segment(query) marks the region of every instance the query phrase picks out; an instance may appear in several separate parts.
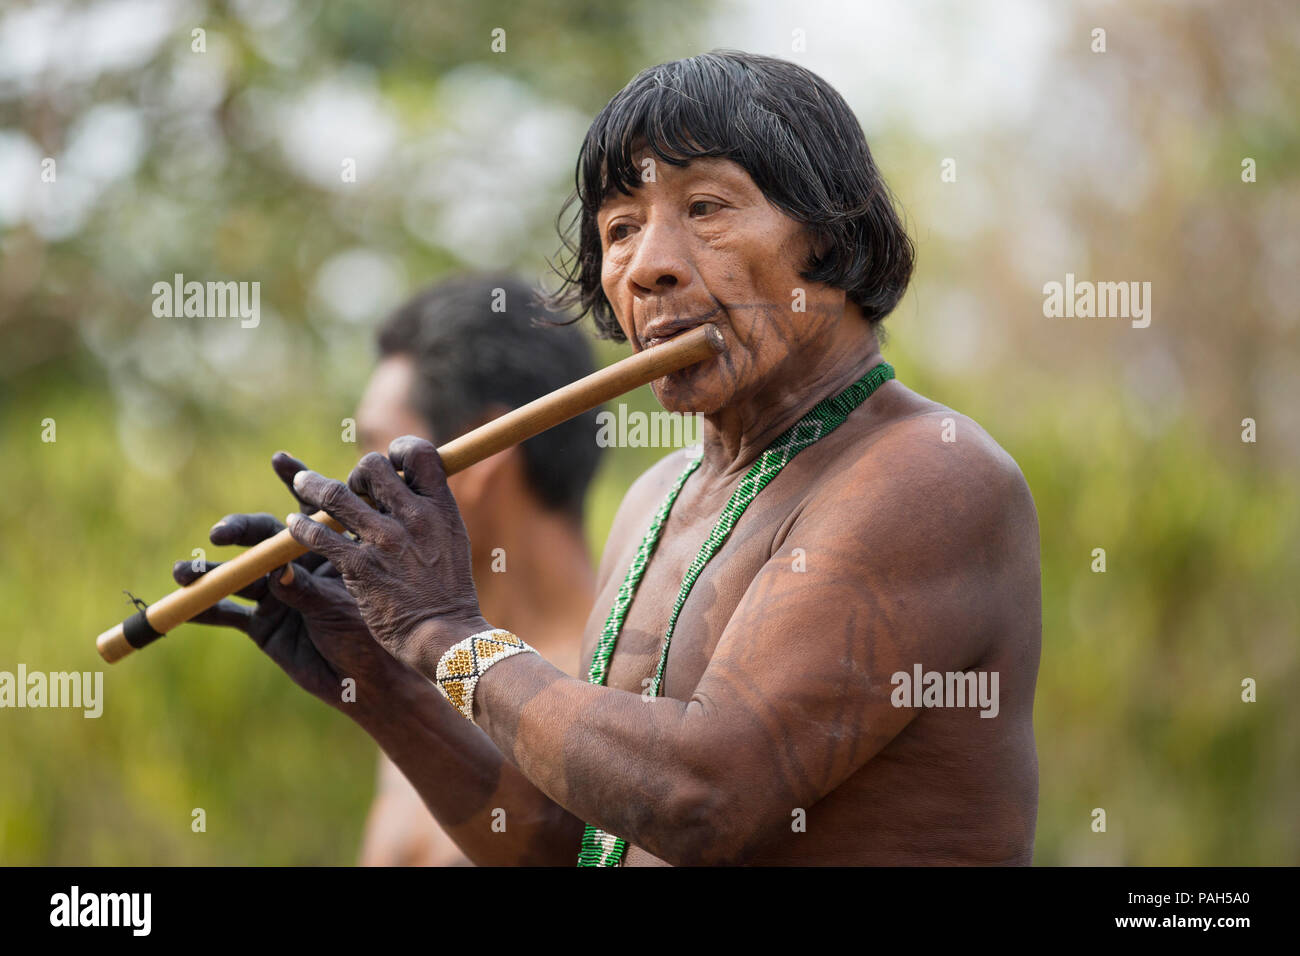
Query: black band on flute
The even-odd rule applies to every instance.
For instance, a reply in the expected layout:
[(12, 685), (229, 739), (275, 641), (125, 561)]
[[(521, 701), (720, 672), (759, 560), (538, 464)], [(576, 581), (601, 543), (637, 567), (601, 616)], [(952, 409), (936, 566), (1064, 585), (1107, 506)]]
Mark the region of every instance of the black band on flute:
[(123, 626), (123, 634), (126, 640), (133, 648), (138, 649), (151, 643), (164, 635), (153, 628), (148, 621), (145, 610), (142, 609), (124, 621)]

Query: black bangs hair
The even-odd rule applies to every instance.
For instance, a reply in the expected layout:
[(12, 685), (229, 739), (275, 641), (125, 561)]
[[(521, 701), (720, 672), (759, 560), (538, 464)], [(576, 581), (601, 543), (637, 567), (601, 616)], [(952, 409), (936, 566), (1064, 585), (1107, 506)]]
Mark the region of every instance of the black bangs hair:
[(811, 230), (817, 249), (800, 276), (843, 289), (874, 327), (894, 309), (910, 281), (915, 253), (887, 186), (876, 168), (860, 125), (841, 95), (813, 72), (782, 59), (729, 50), (717, 50), (643, 70), (603, 108), (588, 130), (577, 161), (574, 192), (566, 202), (557, 223), (563, 245), (560, 264), (552, 264), (563, 284), (549, 299), (556, 310), (573, 309), (579, 318), (591, 312), (601, 337), (620, 342), (625, 339), (601, 286), (602, 246), (595, 219), (604, 199), (616, 189), (628, 195), (643, 182), (635, 155), (647, 148), (663, 161), (680, 167), (699, 157), (722, 157), (742, 166), (772, 205)]

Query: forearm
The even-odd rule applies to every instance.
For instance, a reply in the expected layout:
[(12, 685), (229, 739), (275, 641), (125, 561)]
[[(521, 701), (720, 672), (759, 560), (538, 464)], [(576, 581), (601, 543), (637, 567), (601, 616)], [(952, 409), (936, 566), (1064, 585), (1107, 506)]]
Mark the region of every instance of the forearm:
[(725, 790), (699, 759), (703, 737), (703, 715), (699, 705), (661, 697), (649, 698), (572, 679), (536, 654), (520, 654), (492, 666), (479, 681), (475, 694), (475, 719), (499, 750), (545, 793), (574, 816), (624, 838), (668, 862), (693, 862), (720, 835), (713, 830), (721, 813)]
[(401, 866), (430, 866), (439, 867), (471, 865), (463, 851), (445, 832), (432, 816), (419, 795), (381, 752), (381, 759), (392, 768), (392, 773), (401, 780), (401, 791), (394, 787), (378, 792), (368, 815), (359, 857), (359, 865), (384, 867)]
[(412, 784), (445, 832), (475, 865), (574, 865), (583, 826), (510, 764), (491, 740), (454, 710), (428, 681), (405, 669), (387, 683), (375, 704), (350, 712)]

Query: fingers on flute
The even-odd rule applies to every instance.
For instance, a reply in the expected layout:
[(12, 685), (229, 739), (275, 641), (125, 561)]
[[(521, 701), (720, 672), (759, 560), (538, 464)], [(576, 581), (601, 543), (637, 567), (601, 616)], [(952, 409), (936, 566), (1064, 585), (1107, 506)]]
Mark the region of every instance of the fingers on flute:
[(284, 526), (278, 519), (267, 513), (233, 514), (225, 516), (211, 529), (209, 535), (211, 543), (215, 545), (230, 545), (249, 546), (254, 545), (278, 533)]
[(308, 610), (320, 596), (319, 577), (301, 568), (291, 564), (275, 571), (267, 578), (270, 595), (288, 606), (299, 610)]
[(299, 496), (294, 486), (294, 478), (298, 472), (307, 470), (307, 466), (303, 462), (283, 451), (277, 451), (272, 458), (272, 466), (277, 475), (301, 504), (306, 505)]
[[(357, 549), (357, 544), (350, 539), (328, 527), (302, 514), (290, 514), (288, 518), (288, 526), (290, 533), (297, 542), (315, 553), (323, 555), (336, 567), (342, 571), (348, 567)], [(342, 518), (338, 518), (342, 524), (348, 524)]]
[[(175, 563), (173, 569), (173, 578), (180, 585), (187, 586), (197, 580), (208, 572), (220, 566), (220, 562), (214, 562), (181, 560)], [(237, 592), (237, 596), (254, 601), (261, 601), (267, 594), (267, 580), (263, 577)], [(204, 623), (199, 618), (194, 619)]]
[(202, 612), (191, 619), (188, 623), (234, 628), (248, 634), (252, 625), (253, 615), (252, 608), (237, 603), (228, 599), (224, 599), (216, 605)]
[[(382, 516), (363, 501), (344, 484), (338, 480), (326, 478), (311, 470), (302, 470), (294, 477), (294, 487), (302, 501), (314, 507), (325, 511), (347, 529), (361, 535), (368, 530), (373, 530), (376, 523), (383, 521)], [(300, 543), (308, 543), (300, 539)]]
[[(297, 473), (307, 469), (307, 465), (300, 460), (284, 451), (277, 451), (272, 458), (273, 469), (292, 494), (302, 510), (307, 513), (312, 513), (315, 509), (301, 499), (293, 485), (293, 480)], [(309, 553), (298, 560), (300, 564), (311, 571), (325, 563), (325, 559), (315, 553)]]
[(446, 487), (446, 474), (442, 460), (432, 442), (407, 434), (396, 439), (389, 445), (388, 456), (393, 468), (403, 472), (406, 484), (417, 494), (431, 496)]
[(389, 459), (383, 455), (372, 452), (363, 457), (350, 474), (347, 485), (355, 494), (369, 496), (381, 510), (388, 513), (399, 513), (405, 505), (413, 499), (412, 491), (404, 483)]

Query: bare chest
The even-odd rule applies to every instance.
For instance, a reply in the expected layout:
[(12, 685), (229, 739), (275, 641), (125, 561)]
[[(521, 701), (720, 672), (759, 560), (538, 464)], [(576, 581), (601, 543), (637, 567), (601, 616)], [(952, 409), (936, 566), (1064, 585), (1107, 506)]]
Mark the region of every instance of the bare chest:
[[(787, 495), (775, 494), (764, 500), (771, 487), (750, 504), (720, 548), (704, 566), (682, 601), (682, 583), (714, 526), (725, 498), (711, 506), (688, 500), (685, 489), (665, 524), (657, 547), (650, 558), (626, 615), (609, 667), (607, 686), (637, 693), (646, 693), (656, 672), (674, 611), (679, 605), (668, 651), (661, 696), (681, 700), (689, 699), (707, 667), (715, 647), (749, 585), (771, 555), (793, 504)], [(600, 615), (592, 619), (584, 653), (582, 675), (588, 672), (598, 635), (615, 603), (640, 538), (628, 544), (616, 571), (596, 599)]]

